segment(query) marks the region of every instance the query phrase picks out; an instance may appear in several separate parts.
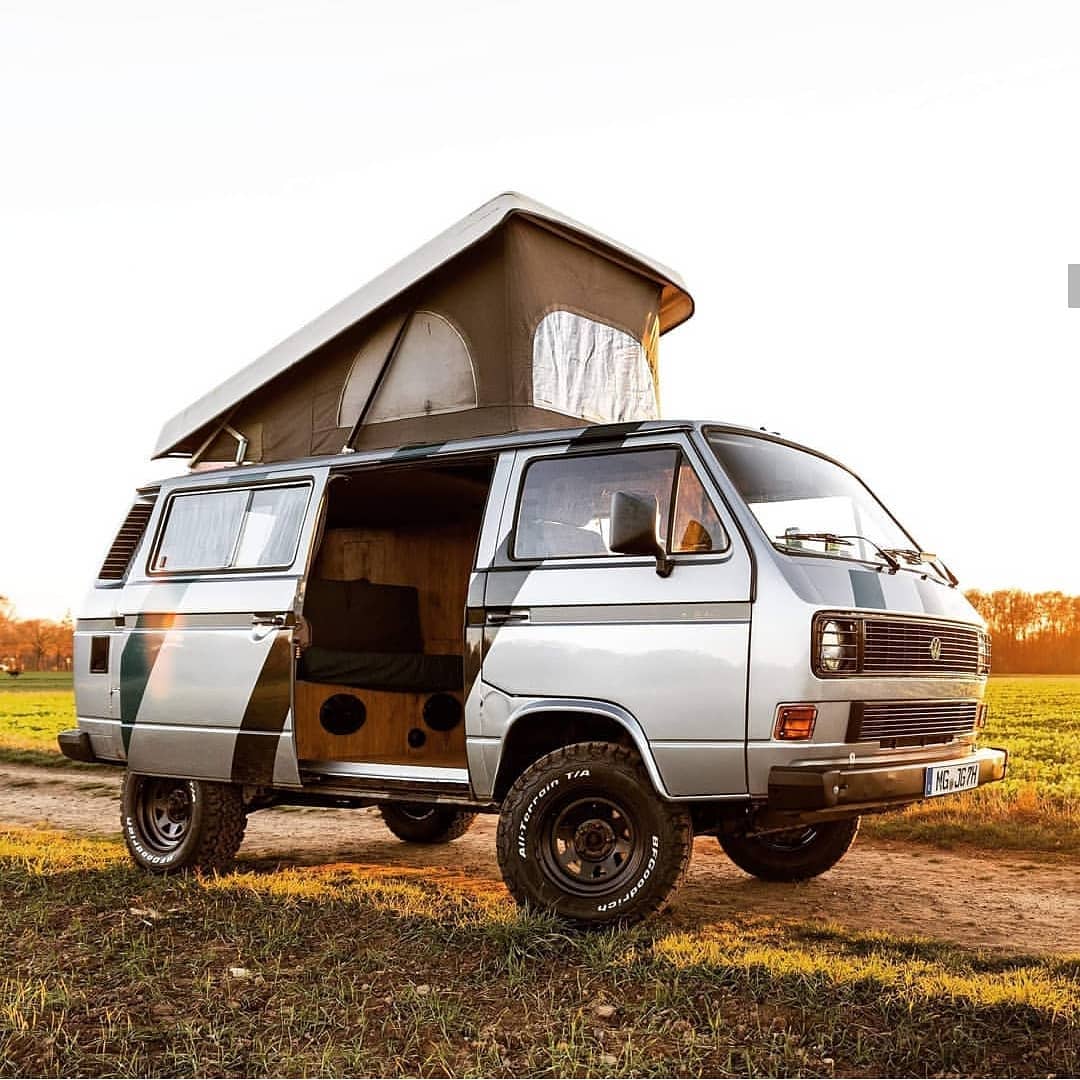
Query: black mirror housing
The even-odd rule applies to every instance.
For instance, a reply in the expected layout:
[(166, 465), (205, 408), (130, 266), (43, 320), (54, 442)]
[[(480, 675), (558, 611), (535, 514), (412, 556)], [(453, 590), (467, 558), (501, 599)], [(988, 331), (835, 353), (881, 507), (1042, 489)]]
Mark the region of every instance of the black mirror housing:
[(665, 577), (670, 574), (673, 565), (659, 536), (659, 508), (655, 496), (644, 496), (618, 490), (612, 496), (610, 522), (610, 538), (608, 546), (612, 553), (653, 556), (657, 562), (657, 573)]

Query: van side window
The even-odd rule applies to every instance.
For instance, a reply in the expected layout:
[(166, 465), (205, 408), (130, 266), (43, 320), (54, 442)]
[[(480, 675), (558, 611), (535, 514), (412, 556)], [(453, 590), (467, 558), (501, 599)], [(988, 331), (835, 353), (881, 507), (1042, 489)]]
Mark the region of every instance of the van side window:
[(683, 459), (678, 476), (678, 490), (670, 551), (674, 553), (699, 553), (724, 551), (728, 546), (728, 538), (713, 505), (693, 467)]
[(678, 452), (669, 448), (644, 451), (624, 451), (585, 456), (573, 455), (540, 459), (530, 464), (525, 474), (514, 544), (514, 555), (518, 558), (545, 558), (590, 556), (611, 554), (607, 546), (612, 495), (618, 491), (656, 497), (659, 506), (661, 535), (666, 533)]
[[(693, 468), (675, 449), (665, 449), (611, 452), (592, 455), (572, 455), (538, 459), (528, 466), (523, 483), (513, 549), (516, 559), (569, 558), (612, 554), (607, 545), (612, 496), (617, 490), (657, 498), (660, 535), (669, 538), (668, 549), (674, 553), (699, 553), (724, 551), (729, 541), (715, 510)], [(673, 485), (678, 483), (673, 526), (671, 516)]]
[(160, 573), (282, 567), (292, 564), (310, 493), (310, 484), (273, 487), (181, 493), (171, 498), (150, 571)]

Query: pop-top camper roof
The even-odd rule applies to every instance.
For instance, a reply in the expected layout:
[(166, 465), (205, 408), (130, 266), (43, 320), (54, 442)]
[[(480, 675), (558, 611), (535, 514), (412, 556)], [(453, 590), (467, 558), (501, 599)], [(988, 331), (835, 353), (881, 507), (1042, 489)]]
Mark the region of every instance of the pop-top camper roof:
[(496, 197), (276, 346), (166, 423), (153, 456), (190, 456), (196, 464), (239, 460), (266, 462), (341, 452), (343, 448), (375, 448), (580, 424), (654, 419), (658, 414), (657, 348), (659, 335), (690, 318), (694, 303), (679, 276), (662, 265), (521, 195), (509, 193)]

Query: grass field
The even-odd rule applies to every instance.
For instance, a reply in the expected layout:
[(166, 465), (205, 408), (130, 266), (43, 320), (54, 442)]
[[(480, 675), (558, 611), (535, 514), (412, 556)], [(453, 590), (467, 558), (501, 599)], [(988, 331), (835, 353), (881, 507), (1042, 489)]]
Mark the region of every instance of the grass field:
[[(923, 941), (749, 914), (678, 933), (661, 922), (627, 930), (575, 936), (547, 919), (520, 914), (501, 888), (422, 869), (337, 864), (280, 869), (252, 867), (218, 878), (153, 879), (134, 868), (120, 842), (0, 827), (0, 1075), (357, 1075), (1074, 1075), (1080, 1073), (1080, 957), (1002, 958)], [(1008, 783), (966, 798), (866, 822), (870, 832), (924, 841), (1072, 852), (1080, 850), (1080, 679), (995, 678), (990, 685), (991, 719), (986, 741), (1010, 748), (1013, 769)], [(0, 682), (0, 759), (56, 764), (55, 732), (74, 723), (69, 681), (62, 675)]]
[(75, 718), (71, 675), (67, 673), (25, 672), (16, 679), (0, 672), (0, 760), (47, 766), (75, 764), (60, 755), (57, 749), (56, 738), (58, 731), (75, 726)]
[[(1015, 850), (1080, 853), (1080, 677), (1003, 676), (991, 678), (988, 690), (989, 722), (982, 742), (1006, 748), (1011, 755), (1007, 781), (971, 794), (917, 806), (902, 813), (864, 819), (865, 835), (900, 838), (946, 846), (969, 844)], [(15, 680), (0, 676), (0, 760), (46, 765), (71, 765), (56, 750), (55, 736), (59, 730), (75, 725), (69, 674), (28, 673)]]
[(239, 873), (214, 879), (151, 879), (131, 867), (120, 843), (34, 831), (0, 833), (0, 1075), (705, 1075), (1075, 1075), (1080, 1069), (1080, 958), (997, 959), (939, 945), (751, 916), (677, 934), (659, 924), (618, 932), (570, 936), (551, 921), (519, 915), (501, 889), (466, 890), (430, 871), (386, 870), (339, 865)]

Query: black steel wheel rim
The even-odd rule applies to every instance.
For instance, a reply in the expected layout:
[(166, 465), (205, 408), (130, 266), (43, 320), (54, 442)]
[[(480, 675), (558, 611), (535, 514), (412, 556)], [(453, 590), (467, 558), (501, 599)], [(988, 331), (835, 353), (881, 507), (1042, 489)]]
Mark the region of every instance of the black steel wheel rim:
[(784, 853), (792, 853), (801, 851), (810, 846), (818, 838), (818, 830), (812, 826), (802, 827), (757, 837), (760, 843), (773, 850)]
[(403, 816), (415, 821), (423, 821), (432, 817), (436, 811), (436, 807), (428, 805), (402, 803), (404, 804), (398, 804), (397, 809)]
[(584, 896), (606, 893), (634, 874), (644, 861), (643, 834), (634, 817), (621, 802), (606, 794), (589, 794), (565, 799), (550, 806), (542, 824), (538, 855), (547, 876), (569, 894)]
[(139, 821), (144, 840), (158, 852), (170, 852), (175, 850), (183, 843), (191, 828), (194, 804), (194, 785), (189, 781), (151, 778), (142, 781), (139, 802)]

